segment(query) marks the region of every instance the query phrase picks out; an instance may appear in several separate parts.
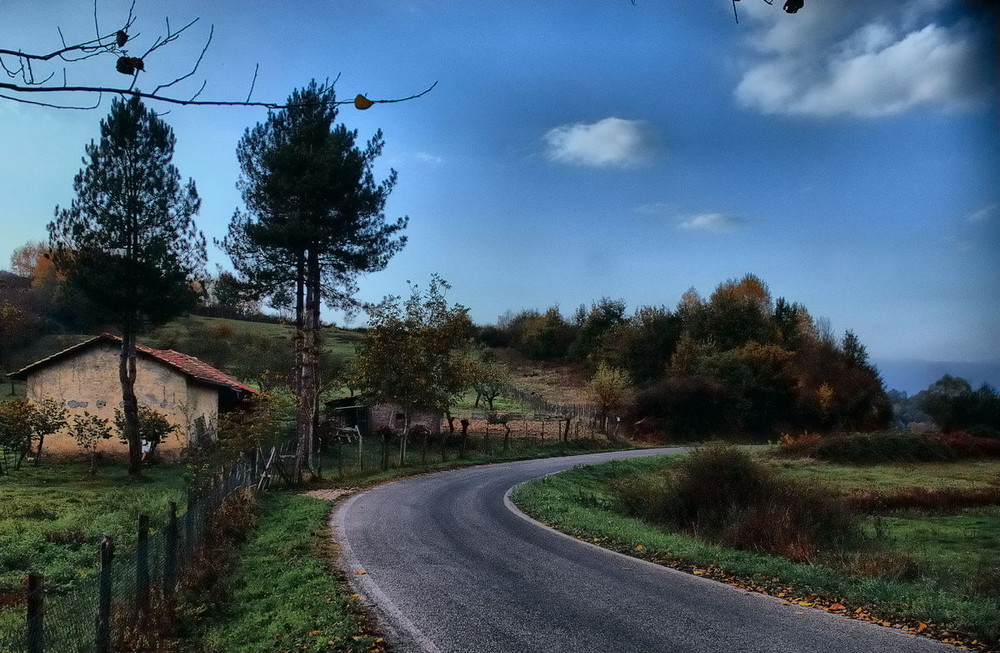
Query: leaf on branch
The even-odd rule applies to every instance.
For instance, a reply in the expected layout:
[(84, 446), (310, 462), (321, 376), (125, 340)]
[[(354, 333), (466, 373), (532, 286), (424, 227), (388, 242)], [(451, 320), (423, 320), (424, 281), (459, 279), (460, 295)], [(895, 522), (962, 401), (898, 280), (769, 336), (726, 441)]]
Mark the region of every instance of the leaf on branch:
[(354, 105), (357, 109), (361, 110), (365, 110), (369, 108), (374, 105), (374, 102), (365, 97), (363, 94), (358, 94), (354, 100)]
[(118, 47), (123, 47), (128, 40), (128, 34), (124, 30), (120, 30), (116, 32), (116, 43)]
[(123, 56), (118, 58), (116, 65), (116, 70), (121, 73), (127, 75), (133, 75), (137, 71), (144, 71), (144, 63), (142, 59), (138, 57), (129, 57)]

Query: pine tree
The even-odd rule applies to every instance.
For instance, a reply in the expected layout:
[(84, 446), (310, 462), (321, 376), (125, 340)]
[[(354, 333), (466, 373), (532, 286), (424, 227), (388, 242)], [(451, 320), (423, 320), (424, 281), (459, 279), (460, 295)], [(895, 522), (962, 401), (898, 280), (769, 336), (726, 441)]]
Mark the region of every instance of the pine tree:
[(123, 334), (119, 370), (129, 454), (128, 473), (132, 476), (141, 476), (141, 447), (137, 398), (134, 389), (136, 378), (136, 334), (141, 328), (167, 322), (194, 304), (195, 296), (191, 283), (205, 265), (205, 240), (192, 219), (201, 205), (193, 180), (184, 184), (172, 160), (176, 140), (171, 128), (137, 98), (114, 100), (109, 116), (100, 123), (100, 141), (87, 144), (83, 167), (75, 177), (73, 186), (77, 195), (68, 208), (56, 208), (56, 219), (48, 225), (54, 263), (96, 318), (116, 324)]
[(227, 237), (222, 243), (240, 276), (261, 290), (263, 296), (291, 294), (295, 297), (296, 326), (296, 394), (298, 398), (298, 444), (296, 473), (310, 461), (315, 415), (318, 408), (320, 311), (323, 300), (330, 307), (348, 309), (355, 308), (356, 279), (360, 274), (383, 269), (391, 257), (404, 246), (406, 237), (399, 235), (408, 222), (405, 217), (389, 223), (384, 214), (384, 205), (397, 180), (393, 169), (383, 181), (376, 183), (372, 168), (384, 145), (381, 130), (361, 148), (357, 144), (357, 132), (335, 122), (338, 114), (333, 86), (312, 82), (304, 89), (293, 91), (286, 108), (270, 114), (267, 121), (245, 131), (237, 152), (241, 168), (240, 186), (246, 210), (234, 214)]

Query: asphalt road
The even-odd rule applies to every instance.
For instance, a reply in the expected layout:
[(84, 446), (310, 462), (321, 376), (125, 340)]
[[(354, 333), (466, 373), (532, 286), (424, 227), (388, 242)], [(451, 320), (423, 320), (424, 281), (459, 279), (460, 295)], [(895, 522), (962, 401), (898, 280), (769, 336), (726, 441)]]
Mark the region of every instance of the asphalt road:
[(958, 649), (929, 639), (803, 607), (613, 553), (554, 532), (517, 513), (504, 498), (511, 487), (526, 480), (580, 465), (671, 450), (606, 453), (476, 467), (401, 480), (351, 497), (332, 516), (335, 534), (342, 547), (342, 564), (364, 599), (372, 605), (394, 651), (455, 652), (639, 652), (940, 653)]

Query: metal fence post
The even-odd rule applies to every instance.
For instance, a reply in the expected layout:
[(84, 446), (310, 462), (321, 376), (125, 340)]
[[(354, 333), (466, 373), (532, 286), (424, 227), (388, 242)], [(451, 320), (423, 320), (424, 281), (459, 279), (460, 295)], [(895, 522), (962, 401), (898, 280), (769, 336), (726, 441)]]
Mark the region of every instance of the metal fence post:
[(43, 575), (31, 571), (28, 575), (27, 584), (27, 653), (44, 653), (44, 598)]
[(112, 587), (112, 568), (114, 553), (114, 543), (112, 537), (106, 534), (102, 538), (100, 546), (100, 561), (98, 581), (98, 597), (95, 636), (95, 653), (109, 653), (110, 649), (111, 609)]

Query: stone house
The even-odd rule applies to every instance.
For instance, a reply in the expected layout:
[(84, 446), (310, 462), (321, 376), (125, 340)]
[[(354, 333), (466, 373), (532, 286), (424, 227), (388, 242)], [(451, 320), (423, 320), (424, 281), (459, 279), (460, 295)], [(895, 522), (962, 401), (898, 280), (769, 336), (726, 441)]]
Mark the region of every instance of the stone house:
[[(235, 408), (245, 397), (260, 393), (194, 357), (171, 350), (159, 350), (137, 344), (135, 393), (139, 404), (157, 410), (178, 427), (177, 433), (158, 446), (158, 451), (176, 453), (201, 441), (215, 438), (219, 413)], [(115, 409), (121, 406), (121, 388), (118, 374), (121, 338), (108, 334), (102, 334), (40, 360), (9, 375), (26, 383), (28, 400), (54, 399), (67, 408), (70, 417), (87, 413), (107, 419), (113, 424)], [(80, 451), (74, 439), (64, 432), (46, 437), (45, 450), (54, 453), (75, 453)], [(107, 452), (126, 452), (128, 447), (114, 437), (100, 444), (100, 450)]]
[[(367, 406), (360, 395), (325, 401), (327, 419), (336, 419), (351, 427), (357, 426), (361, 434), (366, 437), (383, 426), (388, 426), (398, 431), (403, 430), (404, 416), (403, 408), (394, 404), (377, 404), (373, 406)], [(433, 436), (442, 433), (442, 415), (436, 411), (416, 410), (410, 413), (411, 429), (419, 425), (426, 427)]]

